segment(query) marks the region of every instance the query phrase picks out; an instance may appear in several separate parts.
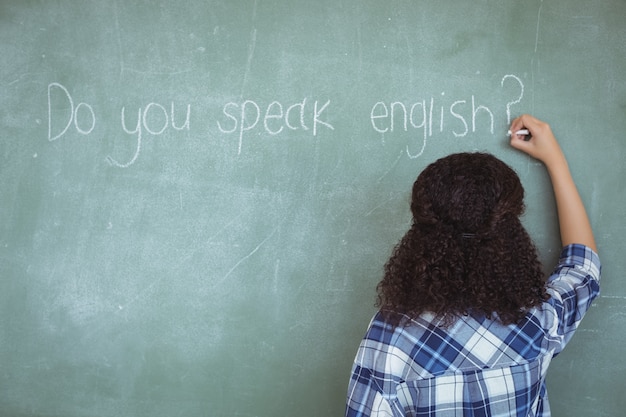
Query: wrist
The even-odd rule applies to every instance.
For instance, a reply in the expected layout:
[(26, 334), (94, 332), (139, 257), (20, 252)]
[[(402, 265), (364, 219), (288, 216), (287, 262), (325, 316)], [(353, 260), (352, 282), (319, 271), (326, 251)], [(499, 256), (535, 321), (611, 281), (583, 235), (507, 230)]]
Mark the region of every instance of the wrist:
[(569, 172), (569, 167), (566, 159), (563, 153), (559, 150), (560, 151), (552, 153), (549, 157), (544, 159), (543, 162), (551, 176), (556, 175), (563, 172)]

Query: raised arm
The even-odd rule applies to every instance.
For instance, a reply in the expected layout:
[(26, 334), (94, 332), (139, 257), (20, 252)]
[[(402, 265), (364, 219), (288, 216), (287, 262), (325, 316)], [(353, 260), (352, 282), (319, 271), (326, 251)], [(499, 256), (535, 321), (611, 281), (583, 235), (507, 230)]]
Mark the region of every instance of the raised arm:
[[(597, 252), (596, 244), (591, 226), (582, 201), (572, 177), (565, 157), (548, 124), (529, 115), (523, 115), (512, 121), (510, 129), (512, 133), (510, 140), (511, 146), (528, 154), (544, 163), (548, 171), (551, 181), (555, 196), (562, 244), (567, 245), (574, 243), (584, 244)], [(524, 140), (524, 136), (514, 134), (521, 129), (528, 129), (531, 135), (531, 140)]]

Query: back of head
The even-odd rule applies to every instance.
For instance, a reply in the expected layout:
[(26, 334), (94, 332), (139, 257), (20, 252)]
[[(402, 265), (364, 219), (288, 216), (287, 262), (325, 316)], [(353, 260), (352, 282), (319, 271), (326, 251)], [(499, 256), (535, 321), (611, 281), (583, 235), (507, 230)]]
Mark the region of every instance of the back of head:
[(527, 309), (540, 304), (546, 297), (543, 271), (534, 246), (519, 218), (524, 210), (524, 191), (518, 176), (510, 167), (492, 155), (483, 153), (461, 153), (447, 156), (429, 165), (418, 177), (414, 184), (411, 203), (414, 224), (396, 247), (385, 267), (385, 275), (378, 287), (378, 304), (383, 311), (402, 314), (413, 318), (425, 312), (434, 313), (448, 323), (459, 315), (475, 313), (497, 318), (506, 324), (519, 321)]
[(427, 167), (419, 176), (413, 186), (411, 209), (415, 222), (426, 228), (430, 225), (448, 226), (460, 233), (469, 233), (487, 235), (501, 219), (507, 216), (519, 217), (524, 211), (524, 190), (516, 173), (507, 165), (492, 155), (483, 153), (459, 153), (442, 158)]

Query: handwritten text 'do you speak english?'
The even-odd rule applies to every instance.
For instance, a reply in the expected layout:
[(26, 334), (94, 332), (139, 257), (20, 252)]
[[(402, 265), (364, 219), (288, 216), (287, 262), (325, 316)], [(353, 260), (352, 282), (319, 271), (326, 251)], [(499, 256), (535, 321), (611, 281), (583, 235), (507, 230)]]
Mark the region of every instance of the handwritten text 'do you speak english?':
[[(488, 126), (490, 134), (494, 134), (495, 112), (472, 94), (463, 99), (449, 100), (443, 91), (439, 96), (407, 101), (379, 101), (371, 105), (369, 114), (363, 116), (373, 131), (382, 136), (403, 132), (410, 138), (406, 146), (406, 155), (410, 158), (417, 158), (423, 154), (429, 138), (436, 134), (450, 134), (455, 137), (464, 137), (477, 131), (479, 126)], [(214, 121), (214, 126), (220, 134), (233, 137), (236, 143), (236, 152), (239, 156), (245, 148), (245, 141), (255, 135), (263, 134), (273, 137), (298, 132), (314, 136), (335, 130), (334, 119), (328, 116), (332, 110), (331, 99), (313, 100), (306, 97), (292, 102), (273, 100), (266, 102), (252, 100), (232, 101), (223, 105), (219, 114)], [(120, 110), (120, 124), (122, 132), (133, 139), (132, 151), (123, 157), (108, 155), (105, 160), (113, 167), (128, 168), (137, 161), (141, 153), (144, 139), (149, 136), (153, 138), (166, 134), (192, 130), (194, 114), (192, 103), (180, 105), (173, 102), (165, 104), (150, 102), (136, 110), (130, 110), (123, 106)], [(48, 141), (52, 142), (72, 134), (85, 136), (97, 134), (98, 118), (93, 105), (85, 102), (76, 102), (68, 88), (58, 82), (48, 84), (47, 94), (48, 104)], [(514, 97), (508, 101), (502, 111), (506, 112), (507, 124), (511, 122), (511, 109), (513, 105), (520, 103), (524, 96), (524, 85), (521, 79), (514, 75), (505, 75), (500, 82), (500, 88), (515, 91)]]

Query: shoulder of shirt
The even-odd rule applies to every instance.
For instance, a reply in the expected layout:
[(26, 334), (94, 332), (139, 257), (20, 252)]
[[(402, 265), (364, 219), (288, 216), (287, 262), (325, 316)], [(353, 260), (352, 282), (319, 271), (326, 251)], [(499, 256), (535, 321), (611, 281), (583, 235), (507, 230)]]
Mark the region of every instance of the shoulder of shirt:
[(554, 275), (559, 275), (557, 270), (569, 267), (584, 270), (587, 275), (596, 280), (600, 280), (601, 268), (601, 262), (598, 254), (591, 248), (582, 244), (575, 243), (564, 246), (561, 252), (557, 267)]

